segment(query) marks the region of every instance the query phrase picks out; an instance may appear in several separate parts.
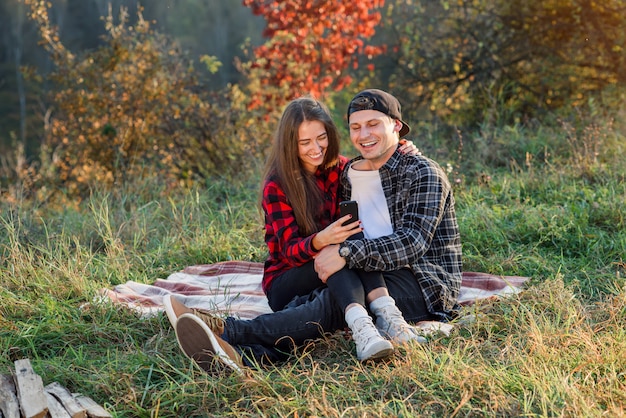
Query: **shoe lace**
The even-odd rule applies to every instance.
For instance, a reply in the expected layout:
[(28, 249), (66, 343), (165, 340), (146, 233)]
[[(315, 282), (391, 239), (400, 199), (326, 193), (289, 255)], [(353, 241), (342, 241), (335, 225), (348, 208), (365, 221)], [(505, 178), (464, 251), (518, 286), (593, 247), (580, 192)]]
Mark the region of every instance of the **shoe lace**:
[(376, 328), (371, 321), (368, 321), (367, 318), (363, 318), (356, 320), (354, 324), (353, 337), (354, 341), (359, 343), (365, 345), (373, 338), (379, 337), (379, 334)]
[(219, 336), (223, 335), (224, 330), (224, 326), (225, 322), (224, 319), (218, 317), (203, 310), (199, 309), (193, 309), (193, 313), (197, 316), (215, 333)]
[(413, 334), (412, 330), (410, 326), (406, 321), (399, 310), (395, 309), (388, 309), (384, 308), (384, 317), (387, 327), (391, 330), (396, 334), (408, 333)]

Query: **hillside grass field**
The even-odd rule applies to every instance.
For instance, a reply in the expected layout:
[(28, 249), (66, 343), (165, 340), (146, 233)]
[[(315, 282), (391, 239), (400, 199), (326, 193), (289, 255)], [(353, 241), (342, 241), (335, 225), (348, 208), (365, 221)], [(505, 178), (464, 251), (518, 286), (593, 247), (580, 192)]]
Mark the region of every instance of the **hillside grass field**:
[[(496, 168), (486, 168), (471, 176), (458, 169), (449, 171), (454, 186), (463, 244), (465, 270), (532, 277), (527, 288), (519, 295), (466, 307), (462, 313), (476, 316), (474, 322), (457, 324), (450, 336), (436, 336), (427, 344), (407, 347), (387, 362), (364, 366), (355, 359), (353, 343), (338, 334), (305, 346), (286, 364), (251, 372), (245, 378), (208, 376), (197, 369), (179, 350), (174, 333), (164, 313), (144, 320), (131, 310), (97, 300), (99, 291), (130, 280), (151, 283), (189, 265), (229, 260), (263, 261), (265, 253), (261, 215), (258, 209), (259, 173), (241, 179), (216, 179), (188, 188), (166, 189), (158, 179), (136, 181), (112, 191), (95, 190), (88, 199), (58, 207), (23, 200), (1, 203), (0, 228), (0, 373), (8, 373), (16, 359), (29, 358), (45, 384), (56, 381), (73, 391), (89, 395), (117, 417), (206, 417), (210, 416), (337, 417), (434, 416), (438, 417), (553, 416), (578, 417), (623, 416), (626, 403), (626, 176), (623, 136), (614, 134), (589, 150), (590, 141), (570, 142), (567, 154), (554, 151)], [(540, 132), (509, 132), (529, 145), (545, 142)]]

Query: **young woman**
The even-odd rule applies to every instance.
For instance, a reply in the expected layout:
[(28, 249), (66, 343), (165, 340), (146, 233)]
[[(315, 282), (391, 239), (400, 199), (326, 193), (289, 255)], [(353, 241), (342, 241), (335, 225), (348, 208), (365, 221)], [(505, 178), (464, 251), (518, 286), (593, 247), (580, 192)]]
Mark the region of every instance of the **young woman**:
[[(379, 333), (365, 307), (368, 301), (373, 314), (385, 316), (386, 324), (394, 324), (386, 330), (387, 336), (399, 342), (419, 339), (406, 322), (387, 291), (382, 273), (345, 269), (333, 274), (324, 284), (314, 269), (314, 256), (326, 246), (340, 243), (362, 230), (359, 222), (343, 223), (349, 221), (350, 215), (338, 218), (338, 197), (339, 177), (347, 161), (339, 152), (339, 133), (326, 107), (314, 98), (304, 97), (291, 101), (285, 109), (277, 128), (265, 171), (261, 204), (265, 217), (265, 240), (270, 252), (265, 262), (262, 286), (273, 311), (283, 310), (294, 298), (307, 295), (326, 284), (337, 303), (344, 309), (346, 322), (351, 329), (357, 348), (357, 356), (362, 360), (387, 356), (393, 351), (393, 346)], [(416, 152), (413, 143), (403, 145), (404, 152)]]

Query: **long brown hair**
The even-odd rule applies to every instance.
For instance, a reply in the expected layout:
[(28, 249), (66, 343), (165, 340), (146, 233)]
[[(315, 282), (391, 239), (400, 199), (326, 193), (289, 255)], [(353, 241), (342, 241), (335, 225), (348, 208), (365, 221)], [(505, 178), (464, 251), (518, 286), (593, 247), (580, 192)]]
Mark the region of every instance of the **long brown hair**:
[(263, 187), (267, 180), (271, 179), (277, 182), (283, 189), (290, 204), (294, 210), (295, 218), (302, 235), (307, 236), (320, 230), (320, 226), (317, 221), (319, 217), (323, 196), (316, 183), (314, 175), (307, 172), (299, 161), (298, 134), (300, 125), (305, 121), (319, 121), (324, 125), (328, 138), (328, 145), (321, 169), (327, 169), (338, 163), (339, 151), (339, 133), (326, 106), (314, 98), (308, 96), (295, 99), (286, 106), (274, 135), (273, 142), (265, 167)]

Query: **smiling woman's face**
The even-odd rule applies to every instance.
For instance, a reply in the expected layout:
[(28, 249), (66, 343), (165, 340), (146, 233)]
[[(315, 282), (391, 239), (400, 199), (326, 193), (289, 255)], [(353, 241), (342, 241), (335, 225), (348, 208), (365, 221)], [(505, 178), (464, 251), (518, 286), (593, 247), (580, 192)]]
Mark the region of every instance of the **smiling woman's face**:
[(323, 123), (319, 121), (304, 121), (300, 126), (298, 130), (298, 157), (305, 170), (310, 173), (315, 173), (318, 167), (323, 163), (326, 150), (328, 146), (328, 136)]

